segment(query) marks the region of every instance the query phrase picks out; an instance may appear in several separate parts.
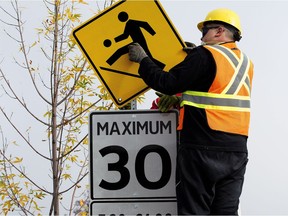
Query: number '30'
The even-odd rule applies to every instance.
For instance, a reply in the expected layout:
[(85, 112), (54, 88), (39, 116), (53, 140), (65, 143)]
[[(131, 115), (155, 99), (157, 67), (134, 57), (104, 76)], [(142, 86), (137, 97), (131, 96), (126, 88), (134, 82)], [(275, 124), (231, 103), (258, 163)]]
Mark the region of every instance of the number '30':
[[(161, 146), (155, 144), (151, 144), (146, 146), (139, 150), (136, 156), (135, 163), (135, 171), (136, 177), (138, 181), (144, 188), (149, 189), (159, 189), (165, 186), (169, 182), (171, 175), (171, 160), (169, 154), (167, 150)], [(107, 190), (118, 190), (123, 188), (127, 186), (130, 180), (130, 173), (126, 165), (128, 161), (128, 152), (123, 147), (115, 145), (111, 145), (113, 146), (108, 146), (99, 150), (102, 157), (104, 157), (109, 154), (116, 154), (119, 156), (119, 160), (117, 162), (108, 164), (108, 171), (115, 171), (119, 172), (120, 176), (121, 176), (118, 182), (109, 182), (103, 179), (100, 182), (99, 186)], [(156, 181), (149, 181), (146, 176), (145, 171), (145, 160), (146, 156), (151, 153), (155, 153), (159, 155), (161, 159), (162, 163), (162, 173), (160, 178)]]

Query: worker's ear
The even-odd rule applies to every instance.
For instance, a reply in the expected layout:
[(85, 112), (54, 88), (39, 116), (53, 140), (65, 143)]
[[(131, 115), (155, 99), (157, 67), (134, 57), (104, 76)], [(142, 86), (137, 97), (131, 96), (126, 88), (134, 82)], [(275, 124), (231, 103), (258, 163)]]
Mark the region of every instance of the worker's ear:
[(220, 28), (217, 28), (215, 36), (218, 37), (222, 35), (224, 33), (225, 29), (221, 26), (218, 27)]

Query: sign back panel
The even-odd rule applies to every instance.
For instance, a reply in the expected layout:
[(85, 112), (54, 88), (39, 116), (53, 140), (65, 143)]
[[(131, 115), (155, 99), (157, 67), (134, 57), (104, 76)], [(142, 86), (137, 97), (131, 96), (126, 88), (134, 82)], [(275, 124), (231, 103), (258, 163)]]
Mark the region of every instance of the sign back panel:
[(139, 64), (129, 61), (128, 54), (128, 46), (132, 43), (138, 42), (141, 45), (152, 60), (163, 69), (167, 71), (185, 58), (186, 54), (183, 50), (185, 44), (183, 41), (161, 5), (157, 0), (151, 1), (129, 0), (123, 0), (117, 2), (113, 5), (94, 17), (82, 24), (73, 31), (73, 36), (84, 55), (86, 57), (102, 83), (106, 88), (115, 104), (120, 108), (136, 97), (146, 92), (149, 88), (140, 77), (138, 73)]

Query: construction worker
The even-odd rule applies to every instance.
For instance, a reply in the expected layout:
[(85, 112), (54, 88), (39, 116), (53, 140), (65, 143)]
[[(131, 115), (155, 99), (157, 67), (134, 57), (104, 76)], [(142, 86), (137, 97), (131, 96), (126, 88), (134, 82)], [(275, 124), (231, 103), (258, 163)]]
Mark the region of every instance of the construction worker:
[(250, 116), (250, 98), (253, 74), (253, 65), (249, 58), (237, 47), (236, 42), (241, 40), (242, 31), (238, 14), (228, 9), (223, 8), (210, 11), (204, 21), (200, 22), (197, 27), (202, 33), (202, 45), (193, 49), (182, 62), (165, 72), (152, 61), (138, 44), (129, 45), (129, 60), (140, 63), (139, 74), (148, 86), (164, 94), (171, 95), (181, 92), (182, 96), (179, 102), (184, 111), (180, 113), (182, 117), (182, 129), (180, 133), (180, 143), (177, 161), (177, 176), (179, 180), (176, 186), (178, 209), (178, 215), (237, 215), (239, 200), (241, 194), (248, 157), (247, 144)]

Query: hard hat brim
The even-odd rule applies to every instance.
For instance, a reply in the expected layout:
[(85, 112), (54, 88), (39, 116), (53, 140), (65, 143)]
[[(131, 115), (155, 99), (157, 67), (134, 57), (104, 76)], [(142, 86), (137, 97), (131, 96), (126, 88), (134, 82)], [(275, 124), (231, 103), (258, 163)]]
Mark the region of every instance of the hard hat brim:
[(207, 20), (209, 21), (204, 21), (200, 22), (197, 24), (197, 28), (202, 32), (202, 28), (204, 27), (205, 23), (211, 23), (209, 22), (213, 23), (214, 22), (220, 24), (218, 23), (222, 23), (233, 27), (237, 30), (238, 30), (240, 35), (241, 35), (241, 30), (230, 24), (229, 23), (217, 20)]
[(197, 24), (197, 28), (202, 32), (202, 28), (204, 27), (204, 22), (206, 21), (203, 21)]

